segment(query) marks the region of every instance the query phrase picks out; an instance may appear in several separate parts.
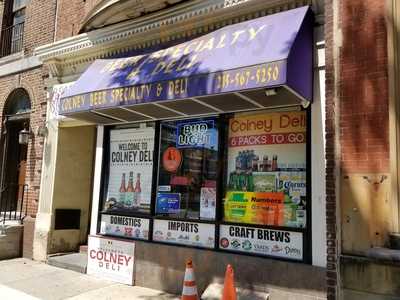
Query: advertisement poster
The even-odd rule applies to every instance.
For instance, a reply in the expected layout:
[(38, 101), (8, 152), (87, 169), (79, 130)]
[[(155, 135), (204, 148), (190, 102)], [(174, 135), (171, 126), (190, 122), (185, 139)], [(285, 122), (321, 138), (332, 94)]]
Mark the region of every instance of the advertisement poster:
[(289, 112), (282, 112), (242, 114), (230, 119), (229, 124), (228, 151), (228, 167), (227, 192), (224, 199), (224, 220), (231, 222), (283, 226), (301, 228), (306, 227), (306, 113), (302, 111), (293, 111)]
[(162, 159), (163, 167), (163, 168), (169, 172), (174, 173), (177, 171), (180, 166), (182, 162), (182, 155), (180, 151), (176, 148), (174, 147), (169, 147), (164, 151)]
[(153, 240), (155, 241), (192, 246), (202, 247), (207, 248), (215, 248), (215, 225), (211, 224), (188, 222), (168, 220), (161, 220), (155, 219), (153, 226)]
[(290, 259), (299, 260), (303, 260), (303, 237), (301, 232), (294, 232), (277, 230), (260, 228), (256, 228), (240, 226), (222, 225), (220, 227), (220, 238), (219, 243), (220, 249), (270, 256), (280, 257)]
[(101, 218), (100, 229), (100, 234), (117, 236), (127, 238), (147, 240), (149, 239), (149, 229), (150, 221), (149, 219), (132, 217), (112, 215), (108, 215), (102, 214)]
[(284, 206), (284, 192), (228, 192), (226, 196), (226, 202), (224, 206), (224, 211), (225, 221), (238, 223), (259, 224), (265, 224), (279, 226), (283, 226), (284, 222), (284, 213), (285, 215)]
[(88, 255), (87, 274), (96, 276), (105, 279), (129, 285), (134, 285), (134, 256), (135, 244), (131, 241), (121, 240), (110, 238), (106, 238), (95, 236), (89, 236), (88, 241)]
[(179, 193), (157, 193), (156, 208), (156, 213), (165, 214), (175, 213), (179, 213), (181, 197)]
[(213, 220), (215, 219), (216, 207), (216, 188), (212, 187), (203, 187), (201, 188), (200, 197), (200, 218), (203, 219), (208, 219)]
[(154, 138), (155, 128), (136, 128), (113, 130), (110, 131), (110, 152), (109, 179), (106, 200), (104, 204), (104, 211), (116, 211), (120, 210), (127, 211), (137, 211), (149, 213), (150, 211), (153, 164)]

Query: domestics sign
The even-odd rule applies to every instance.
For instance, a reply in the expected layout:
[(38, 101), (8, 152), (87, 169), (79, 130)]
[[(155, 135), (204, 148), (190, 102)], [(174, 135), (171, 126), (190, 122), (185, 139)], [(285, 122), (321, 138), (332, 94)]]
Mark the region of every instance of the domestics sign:
[(88, 247), (88, 259), (87, 274), (94, 275), (109, 280), (125, 284), (134, 285), (134, 243), (130, 241), (125, 241), (116, 239), (106, 238), (95, 236), (89, 236)]
[(149, 239), (149, 227), (150, 221), (149, 219), (132, 217), (112, 215), (106, 215), (102, 214), (101, 219), (100, 234), (109, 235), (119, 236), (129, 238), (147, 240)]

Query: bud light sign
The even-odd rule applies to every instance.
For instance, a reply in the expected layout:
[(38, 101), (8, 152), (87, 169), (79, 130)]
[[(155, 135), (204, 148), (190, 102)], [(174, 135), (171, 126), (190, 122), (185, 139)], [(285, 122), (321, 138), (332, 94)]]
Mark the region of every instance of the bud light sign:
[(176, 148), (207, 148), (217, 150), (217, 131), (215, 128), (215, 120), (211, 120), (193, 120), (185, 122), (181, 122), (177, 124), (177, 133)]

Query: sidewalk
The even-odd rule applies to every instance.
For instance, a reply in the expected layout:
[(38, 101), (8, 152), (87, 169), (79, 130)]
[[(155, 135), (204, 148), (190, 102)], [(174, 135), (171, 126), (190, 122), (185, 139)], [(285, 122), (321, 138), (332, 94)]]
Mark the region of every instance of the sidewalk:
[(180, 297), (168, 294), (155, 290), (135, 286), (133, 287), (104, 280), (91, 276), (55, 267), (42, 263), (20, 258), (16, 259), (0, 261), (0, 299), (5, 300), (104, 300), (134, 299), (141, 300), (178, 300)]

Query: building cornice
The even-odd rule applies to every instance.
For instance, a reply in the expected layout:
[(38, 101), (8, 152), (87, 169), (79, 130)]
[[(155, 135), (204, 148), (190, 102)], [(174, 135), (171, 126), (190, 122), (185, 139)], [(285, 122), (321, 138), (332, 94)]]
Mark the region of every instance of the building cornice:
[(322, 0), (225, 0), (197, 0), (184, 2), (180, 5), (140, 18), (88, 32), (36, 48), (35, 53), (40, 59), (50, 66), (53, 76), (66, 77), (83, 72), (86, 66), (96, 59), (113, 57), (131, 51), (169, 42), (174, 40), (206, 33), (227, 25), (306, 5), (312, 5), (317, 14), (322, 13), (323, 5), (319, 4)]

